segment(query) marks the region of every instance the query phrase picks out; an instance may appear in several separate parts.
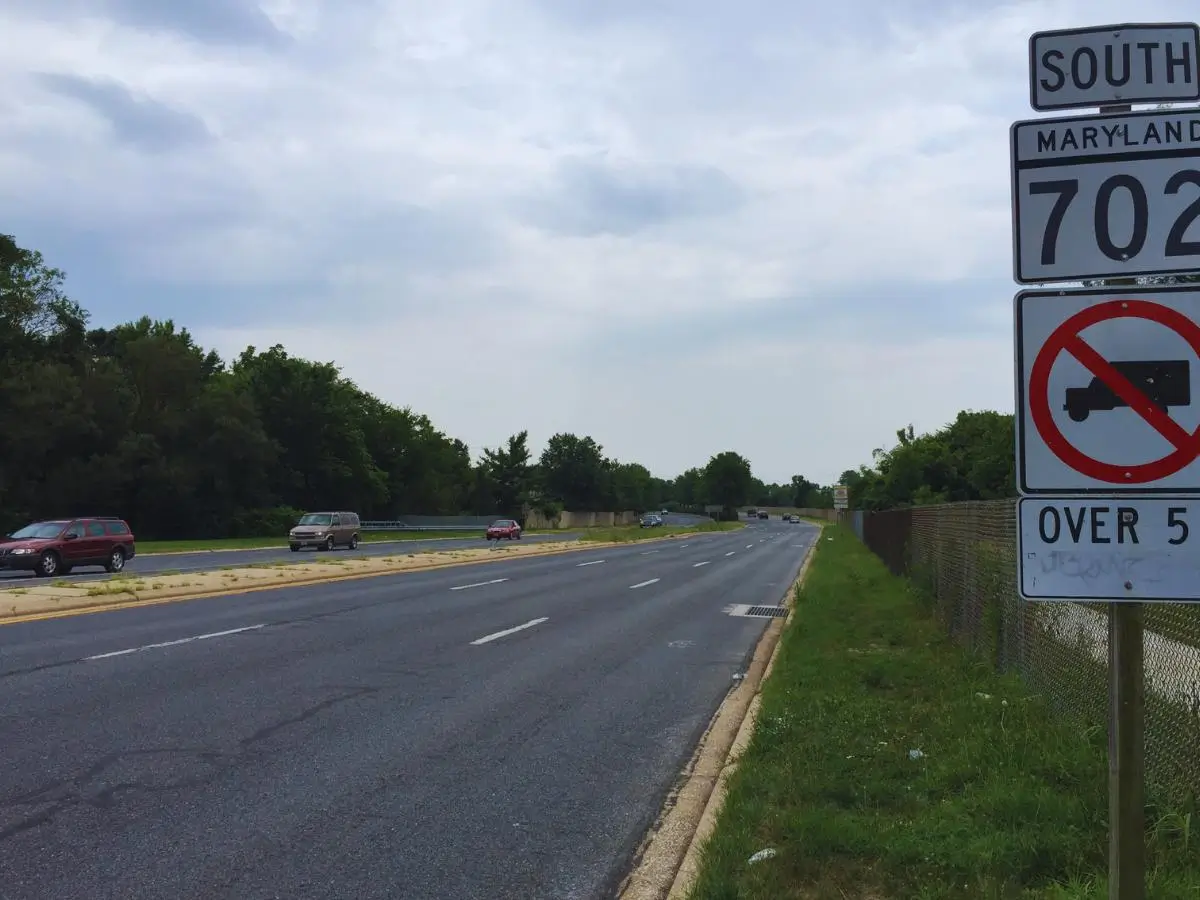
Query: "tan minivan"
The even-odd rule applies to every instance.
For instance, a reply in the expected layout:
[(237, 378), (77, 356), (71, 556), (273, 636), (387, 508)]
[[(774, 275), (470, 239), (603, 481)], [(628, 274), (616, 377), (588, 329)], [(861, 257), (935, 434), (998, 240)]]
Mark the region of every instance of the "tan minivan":
[(359, 543), (360, 520), (357, 513), (342, 511), (340, 512), (321, 512), (304, 514), (289, 534), (289, 547), (292, 552), (297, 552), (303, 547), (314, 547), (322, 551), (331, 551), (337, 546), (344, 546), (351, 550), (356, 549)]

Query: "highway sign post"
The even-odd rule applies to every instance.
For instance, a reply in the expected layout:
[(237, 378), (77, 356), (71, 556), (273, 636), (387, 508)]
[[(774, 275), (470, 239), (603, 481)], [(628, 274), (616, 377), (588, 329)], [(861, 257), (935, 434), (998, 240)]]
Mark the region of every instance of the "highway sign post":
[(1200, 109), (1019, 121), (1010, 126), (1010, 141), (1015, 281), (1025, 284), (1200, 272), (1200, 163)]
[(1017, 402), (1016, 406), (1018, 486), (1021, 494), (1125, 494), (1200, 493), (1200, 345), (1200, 285), (1114, 289), (1022, 291), (1015, 298)]
[(1106, 280), (1105, 290), (1022, 291), (1014, 300), (1018, 490), (1018, 585), (1023, 600), (1049, 602), (1108, 601), (1109, 704), (1109, 900), (1145, 900), (1144, 702), (1144, 602), (1200, 603), (1189, 513), (1200, 506), (1200, 414), (1192, 405), (1193, 380), (1200, 365), (1200, 293), (1189, 287), (1136, 287), (1138, 276), (1176, 276), (1200, 270), (1200, 110), (1133, 112), (1130, 104), (1200, 100), (1200, 29), (1193, 23), (1111, 25), (1034, 34), (1030, 39), (1030, 103), (1038, 111), (1099, 106), (1099, 115), (1014, 122), (1010, 132), (1014, 279), (1021, 284)]
[(1127, 24), (1078, 29), (1036, 32), (1029, 39), (1030, 101), (1033, 110), (1048, 111), (1076, 108), (1092, 108), (1114, 104), (1200, 101), (1200, 66), (1197, 59), (1200, 29), (1195, 23), (1165, 23), (1161, 24)]

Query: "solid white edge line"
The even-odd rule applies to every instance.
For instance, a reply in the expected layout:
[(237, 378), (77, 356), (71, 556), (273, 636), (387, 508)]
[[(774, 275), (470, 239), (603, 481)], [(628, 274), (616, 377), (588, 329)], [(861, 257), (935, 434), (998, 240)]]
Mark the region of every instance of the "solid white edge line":
[(584, 567), (599, 564), (606, 562), (606, 560), (601, 560), (591, 561), (577, 564), (577, 567)]
[(100, 660), (134, 653), (146, 650), (174, 646), (196, 641), (226, 636), (259, 629), (265, 627), (265, 623), (217, 632), (197, 635), (171, 641), (159, 642), (122, 650), (85, 657), (86, 661)]
[(473, 645), (481, 645), (541, 624), (548, 621), (548, 617), (541, 617), (511, 628), (496, 632), (470, 642)]
[(702, 561), (704, 562), (699, 562), (693, 565), (693, 567), (699, 567), (704, 566), (709, 564), (709, 561)]
[(507, 578), (500, 578), (487, 581), (455, 586), (451, 587), (450, 590), (455, 591), (501, 583), (510, 580)]
[(636, 589), (647, 586), (651, 585), (660, 581), (660, 578), (655, 578), (630, 586), (630, 589)]

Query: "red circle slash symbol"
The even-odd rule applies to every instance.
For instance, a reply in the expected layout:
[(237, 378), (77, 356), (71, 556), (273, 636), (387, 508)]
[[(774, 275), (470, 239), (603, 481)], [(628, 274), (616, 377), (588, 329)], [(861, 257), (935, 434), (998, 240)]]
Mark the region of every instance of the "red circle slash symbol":
[[(1082, 339), (1080, 332), (1093, 325), (1122, 318), (1140, 318), (1158, 323), (1178, 333), (1200, 357), (1200, 326), (1178, 311), (1151, 301), (1127, 299), (1107, 301), (1088, 308), (1070, 317), (1053, 331), (1037, 355), (1030, 373), (1029, 404), (1034, 425), (1047, 446), (1062, 462), (1084, 475), (1107, 483), (1142, 484), (1162, 479), (1178, 472), (1200, 457), (1200, 428), (1190, 433), (1182, 427), (1130, 380)], [(1174, 451), (1162, 458), (1148, 463), (1120, 466), (1097, 460), (1079, 450), (1063, 435), (1052, 414), (1049, 401), (1049, 377), (1054, 364), (1064, 351), (1075, 358), (1174, 447)]]

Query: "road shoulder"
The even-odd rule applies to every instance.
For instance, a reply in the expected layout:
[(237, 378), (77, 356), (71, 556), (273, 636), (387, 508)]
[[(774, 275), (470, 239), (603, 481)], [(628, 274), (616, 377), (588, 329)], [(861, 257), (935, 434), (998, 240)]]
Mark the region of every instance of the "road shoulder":
[(714, 828), (724, 797), (728, 779), (751, 734), (758, 714), (761, 687), (774, 665), (781, 635), (795, 613), (794, 598), (806, 578), (820, 537), (819, 532), (807, 552), (799, 573), (782, 598), (782, 604), (792, 607), (786, 619), (772, 619), (756, 646), (748, 670), (718, 708), (675, 788), (671, 791), (657, 819), (635, 854), (632, 869), (620, 887), (618, 900), (661, 900), (678, 895), (678, 887), (693, 878), (699, 859), (699, 848)]

